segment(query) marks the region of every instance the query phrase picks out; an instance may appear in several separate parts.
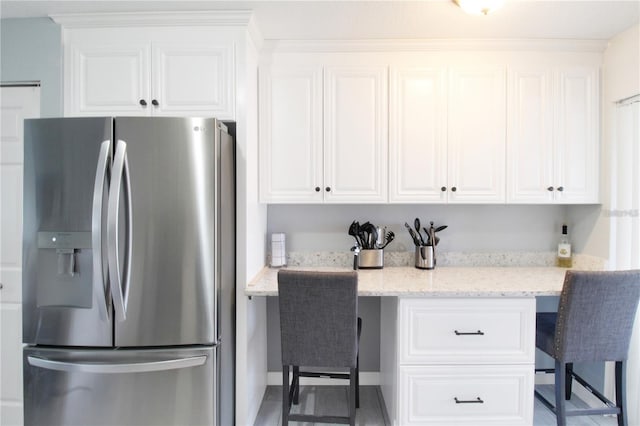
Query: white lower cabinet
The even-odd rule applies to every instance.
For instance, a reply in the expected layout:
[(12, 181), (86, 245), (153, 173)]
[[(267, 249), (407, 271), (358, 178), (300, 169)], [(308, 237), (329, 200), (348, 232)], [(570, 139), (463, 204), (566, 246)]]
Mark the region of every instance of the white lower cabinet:
[(398, 398), (400, 406), (398, 425), (416, 425), (427, 424), (434, 425), (530, 425), (533, 413), (533, 366), (526, 365), (490, 366), (485, 365), (457, 366), (403, 366), (399, 368), (399, 393)]
[(533, 421), (533, 404), (535, 349), (535, 298), (392, 298), (382, 299), (381, 322), (381, 387), (392, 425), (530, 425)]

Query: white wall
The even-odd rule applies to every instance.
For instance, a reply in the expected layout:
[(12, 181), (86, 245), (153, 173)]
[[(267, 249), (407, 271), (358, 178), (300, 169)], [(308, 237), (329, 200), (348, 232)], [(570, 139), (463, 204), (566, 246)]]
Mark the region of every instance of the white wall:
[[(604, 84), (603, 121), (603, 172), (603, 208), (604, 212), (611, 211), (611, 181), (617, 170), (610, 167), (612, 147), (615, 142), (615, 102), (636, 95), (640, 94), (640, 25), (637, 25), (611, 39), (604, 55), (604, 73), (603, 80)], [(627, 382), (628, 422), (631, 426), (640, 424), (640, 406), (637, 402), (640, 398), (640, 313), (637, 317), (629, 355)], [(615, 242), (611, 235), (612, 219), (602, 214), (596, 226), (598, 233), (588, 242), (588, 249), (593, 251), (606, 248), (608, 257), (611, 247), (615, 247)], [(611, 259), (612, 266), (616, 267), (616, 259)]]
[(244, 293), (245, 284), (257, 274), (265, 264), (266, 230), (266, 207), (258, 203), (257, 69), (257, 49), (252, 40), (248, 37), (245, 45), (239, 45), (236, 59), (238, 72), (237, 91), (237, 143), (236, 152), (237, 224), (237, 251), (236, 346), (236, 425), (252, 425), (255, 419), (266, 388), (267, 373), (266, 344), (266, 302), (265, 298), (254, 298), (250, 301)]
[[(615, 116), (615, 102), (640, 93), (640, 25), (636, 25), (610, 40), (604, 56), (602, 75), (603, 88), (602, 95), (603, 100), (602, 107), (601, 180), (601, 193), (602, 209), (605, 213), (611, 209), (611, 175), (616, 172), (611, 167), (611, 147), (614, 140)], [(609, 219), (602, 213), (588, 235), (584, 248), (584, 253), (609, 259), (611, 239)], [(574, 213), (575, 209), (569, 213)]]

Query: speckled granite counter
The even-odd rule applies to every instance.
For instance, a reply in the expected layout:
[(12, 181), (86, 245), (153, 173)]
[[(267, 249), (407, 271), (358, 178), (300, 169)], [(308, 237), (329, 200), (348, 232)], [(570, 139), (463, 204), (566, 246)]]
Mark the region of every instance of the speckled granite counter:
[[(561, 292), (566, 269), (551, 267), (438, 267), (433, 270), (420, 270), (410, 266), (388, 267), (378, 270), (359, 270), (358, 294), (362, 296), (418, 296), (441, 297), (518, 297), (557, 296)], [(250, 296), (277, 296), (277, 269), (265, 267), (245, 288), (245, 295)], [(297, 266), (289, 269), (327, 271), (351, 270), (347, 268), (312, 266), (307, 267)]]

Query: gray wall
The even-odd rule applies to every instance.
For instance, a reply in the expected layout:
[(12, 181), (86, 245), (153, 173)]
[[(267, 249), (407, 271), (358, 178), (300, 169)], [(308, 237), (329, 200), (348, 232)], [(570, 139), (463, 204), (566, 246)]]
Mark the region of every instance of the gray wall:
[[(386, 226), (396, 233), (396, 240), (389, 245), (388, 250), (397, 251), (412, 250), (412, 242), (404, 226), (405, 221), (412, 225), (414, 218), (419, 217), (425, 227), (432, 219), (436, 225), (449, 225), (440, 235), (439, 251), (471, 251), (484, 252), (507, 251), (554, 251), (559, 237), (562, 223), (567, 221), (576, 252), (580, 252), (585, 239), (572, 231), (574, 221), (580, 223), (581, 232), (586, 232), (593, 227), (584, 222), (593, 221), (587, 213), (599, 210), (599, 206), (521, 205), (269, 205), (268, 210), (268, 233), (283, 232), (287, 235), (287, 251), (348, 251), (353, 244), (353, 238), (346, 233), (352, 220), (357, 220), (361, 223), (368, 221), (380, 226)], [(569, 214), (573, 209), (579, 209), (578, 214)]]
[(41, 85), (41, 117), (63, 116), (62, 75), (62, 59), (61, 28), (48, 18), (26, 18), (24, 19), (0, 19), (0, 79), (3, 83), (21, 81), (39, 81)]

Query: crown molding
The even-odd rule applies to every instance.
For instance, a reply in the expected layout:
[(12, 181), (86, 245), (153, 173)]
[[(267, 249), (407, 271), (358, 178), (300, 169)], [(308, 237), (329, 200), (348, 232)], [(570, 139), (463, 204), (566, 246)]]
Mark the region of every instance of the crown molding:
[(197, 25), (211, 25), (233, 27), (255, 27), (254, 31), (259, 37), (259, 32), (253, 18), (253, 12), (249, 10), (221, 10), (219, 11), (175, 11), (120, 13), (102, 13), (78, 14), (50, 15), (51, 19), (65, 28), (125, 27), (134, 26), (139, 27), (152, 26), (174, 26)]
[(403, 52), (486, 51), (559, 51), (580, 52), (603, 53), (608, 44), (606, 40), (539, 39), (369, 39), (367, 40), (267, 40), (264, 44), (265, 51), (273, 53), (307, 53), (340, 52)]

